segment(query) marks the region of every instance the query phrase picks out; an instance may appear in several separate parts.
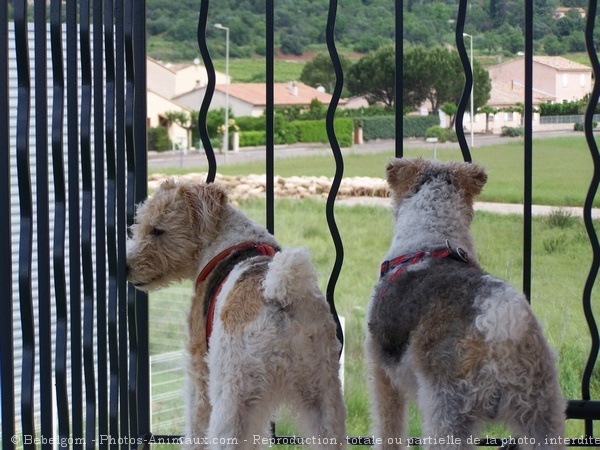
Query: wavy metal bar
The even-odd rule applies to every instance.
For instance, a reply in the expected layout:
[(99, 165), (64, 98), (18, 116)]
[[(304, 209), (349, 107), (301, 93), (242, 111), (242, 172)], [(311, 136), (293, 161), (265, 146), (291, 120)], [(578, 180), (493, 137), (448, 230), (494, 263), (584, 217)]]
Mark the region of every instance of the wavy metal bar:
[(96, 408), (95, 368), (94, 361), (94, 289), (92, 240), (93, 192), (93, 184), (91, 146), (92, 79), (90, 29), (90, 5), (89, 0), (81, 0), (79, 6), (81, 85), (80, 130), (81, 164), (82, 195), (81, 218), (81, 246), (83, 289), (83, 361), (85, 392), (85, 449), (92, 450), (95, 446)]
[(266, 4), (266, 107), (265, 111), (266, 119), (266, 222), (267, 230), (274, 235), (274, 45), (274, 4), (273, 0), (268, 0)]
[(53, 85), (52, 96), (52, 108), (51, 141), (53, 166), (54, 208), (53, 261), (56, 310), (55, 376), (58, 429), (58, 436), (61, 441), (66, 442), (70, 435), (69, 401), (67, 373), (68, 314), (65, 257), (66, 213), (67, 202), (66, 198), (63, 131), (64, 121), (65, 87), (63, 53), (62, 24), (62, 0), (52, 0), (50, 4), (50, 29)]
[[(588, 6), (585, 33), (587, 52), (591, 62), (594, 76), (594, 84), (584, 118), (584, 128), (587, 143), (589, 147), (594, 169), (592, 178), (584, 204), (583, 214), (585, 225), (593, 252), (593, 257), (590, 269), (584, 288), (582, 301), (585, 316), (591, 336), (591, 344), (590, 353), (582, 377), (582, 399), (587, 400), (591, 399), (590, 388), (591, 380), (600, 347), (600, 339), (591, 304), (591, 296), (600, 266), (600, 246), (592, 219), (592, 212), (593, 202), (597, 193), (600, 182), (600, 156), (593, 132), (593, 117), (600, 95), (600, 64), (594, 42), (594, 30), (597, 8), (597, 0), (590, 0)], [(593, 436), (593, 420), (588, 418), (585, 422), (585, 430), (586, 436)]]
[[(15, 35), (18, 87), (16, 150), (20, 210), (19, 257), (19, 270), (18, 275), (22, 336), (21, 410), (22, 431), (24, 435), (35, 436), (34, 407), (35, 335), (32, 290), (32, 276), (33, 214), (31, 186), (29, 140), (30, 110), (30, 76), (27, 13), (27, 4), (24, 0), (14, 2)], [(35, 444), (24, 444), (24, 448), (35, 449)]]
[(395, 120), (396, 133), (395, 146), (395, 157), (399, 158), (403, 157), (403, 96), (403, 0), (395, 0), (395, 45), (396, 53), (395, 64), (396, 68), (395, 77), (395, 105), (396, 109)]
[(344, 165), (342, 154), (334, 129), (335, 112), (340, 98), (343, 86), (343, 72), (340, 60), (336, 49), (334, 32), (337, 9), (337, 0), (330, 0), (326, 30), (326, 38), (327, 46), (336, 76), (336, 81), (331, 101), (329, 105), (326, 117), (326, 130), (336, 165), (336, 169), (326, 204), (326, 213), (327, 221), (336, 251), (336, 256), (326, 291), (326, 295), (337, 329), (337, 336), (343, 348), (344, 339), (340, 321), (336, 311), (334, 296), (335, 287), (343, 264), (344, 252), (342, 241), (337, 226), (334, 214), (335, 200), (343, 177)]
[[(115, 16), (116, 94), (116, 138), (117, 173), (116, 177), (117, 199), (116, 205), (117, 211), (117, 295), (118, 348), (119, 352), (118, 371), (119, 397), (119, 425), (118, 436), (130, 436), (129, 427), (128, 366), (129, 361), (128, 346), (129, 339), (127, 314), (128, 306), (128, 288), (126, 278), (126, 259), (125, 244), (127, 237), (127, 185), (126, 158), (127, 152), (126, 137), (126, 95), (125, 88), (126, 84), (125, 47), (125, 8), (126, 0), (116, 0), (115, 5)], [(128, 447), (124, 443), (118, 447), (124, 450)], [(110, 448), (117, 448), (116, 443)]]
[[(3, 313), (0, 317), (0, 388), (2, 393), (0, 401), (1, 412), (0, 419), (2, 436), (15, 436), (14, 362), (12, 265), (11, 206), (10, 147), (10, 116), (9, 93), (9, 77), (8, 64), (4, 64), (0, 70), (0, 210), (6, 212), (0, 216), (0, 309)], [(0, 7), (0, 61), (8, 61), (8, 2), (4, 2)], [(13, 450), (15, 446), (10, 439), (2, 439), (2, 450)]]
[(106, 196), (104, 164), (105, 159), (104, 150), (104, 123), (104, 78), (103, 14), (103, 0), (93, 0), (93, 86), (94, 110), (93, 114), (94, 126), (94, 151), (95, 215), (96, 302), (97, 366), (97, 389), (98, 393), (97, 406), (98, 410), (97, 414), (98, 436), (105, 436), (109, 434), (108, 419), (107, 339), (108, 334), (107, 323), (107, 302), (106, 291), (107, 287), (106, 238), (106, 217), (105, 200)]
[(77, 15), (78, 2), (74, 0), (68, 0), (66, 4), (66, 28), (67, 38), (66, 47), (67, 69), (67, 94), (68, 192), (68, 199), (69, 261), (70, 331), (71, 378), (72, 436), (75, 440), (73, 448), (77, 450), (81, 450), (84, 436), (83, 425), (83, 400), (82, 387), (83, 383), (82, 366), (82, 347), (81, 274), (80, 225), (79, 132), (78, 128), (79, 118), (78, 56)]
[[(48, 100), (46, 3), (37, 1), (34, 6), (35, 40), (35, 76), (36, 180), (37, 235), (38, 315), (39, 350), (39, 372), (40, 394), (41, 434), (49, 439), (54, 436), (52, 395), (53, 385), (52, 374), (51, 299), (50, 248), (50, 232), (49, 195), (47, 187), (49, 183), (48, 166)], [(52, 450), (51, 440), (47, 440), (41, 443), (42, 450)]]
[(459, 5), (456, 24), (455, 37), (458, 52), (465, 75), (465, 84), (457, 108), (455, 123), (455, 128), (459, 145), (465, 162), (471, 162), (472, 159), (467, 141), (464, 132), (464, 116), (473, 86), (473, 74), (468, 56), (464, 44), (464, 28), (466, 16), (468, 0), (460, 0)]
[[(125, 118), (127, 173), (127, 196), (126, 213), (128, 230), (134, 221), (135, 207), (135, 191), (136, 155), (134, 129), (134, 116), (136, 75), (134, 68), (133, 31), (133, 1), (125, 1), (124, 16), (125, 57), (126, 77)], [(134, 439), (138, 437), (137, 401), (136, 391), (137, 387), (138, 344), (136, 319), (137, 315), (136, 290), (132, 285), (127, 284), (127, 316), (128, 342), (120, 341), (121, 346), (129, 346), (129, 356), (128, 365), (124, 365), (121, 369), (128, 370), (128, 389), (122, 393), (128, 392), (129, 433), (127, 435)], [(121, 271), (120, 275), (126, 280), (126, 271)], [(120, 247), (125, 247), (125, 241), (120, 241)], [(124, 259), (122, 264), (126, 264)]]
[(201, 0), (197, 35), (197, 39), (202, 60), (207, 71), (207, 77), (208, 79), (204, 98), (199, 111), (198, 127), (201, 140), (203, 144), (208, 162), (208, 172), (206, 182), (209, 183), (214, 182), (217, 169), (217, 165), (214, 152), (206, 126), (208, 111), (214, 94), (216, 82), (216, 76), (214, 67), (206, 41), (206, 34), (209, 6), (209, 0)]
[(523, 237), (523, 290), (526, 297), (530, 302), (531, 296), (532, 251), (532, 164), (533, 160), (532, 143), (533, 103), (533, 18), (534, 14), (533, 7), (533, 2), (525, 2), (525, 74), (524, 85), (525, 83), (524, 113), (523, 117), (525, 126), (524, 135), (524, 182)]
[[(114, 23), (114, 6), (112, 0), (105, 0), (104, 7), (104, 26), (106, 78), (106, 125), (105, 129), (106, 141), (106, 227), (108, 271), (108, 310), (107, 315), (108, 337), (109, 379), (109, 398), (108, 423), (109, 435), (118, 436), (119, 424), (118, 420), (119, 398), (119, 378), (118, 363), (119, 359), (118, 344), (118, 277), (116, 197), (117, 193), (116, 142), (116, 91)], [(101, 441), (98, 446), (102, 450), (106, 450), (109, 446), (108, 441)]]
[[(146, 0), (135, 0), (133, 15), (134, 62), (135, 82), (134, 116), (135, 166), (135, 205), (147, 198), (147, 143), (146, 119), (147, 115), (146, 90), (146, 31), (145, 27), (146, 9)], [(135, 388), (138, 426), (138, 436), (148, 436), (151, 428), (151, 405), (149, 353), (149, 323), (148, 294), (138, 290), (136, 294), (136, 320), (138, 344), (137, 373)]]

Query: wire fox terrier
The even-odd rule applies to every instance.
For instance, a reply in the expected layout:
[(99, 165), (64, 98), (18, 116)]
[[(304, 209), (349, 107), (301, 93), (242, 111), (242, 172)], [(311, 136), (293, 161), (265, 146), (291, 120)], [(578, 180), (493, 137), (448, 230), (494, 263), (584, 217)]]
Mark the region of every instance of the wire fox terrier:
[(371, 391), (374, 434), (383, 448), (400, 447), (398, 437), (406, 439), (406, 402), (416, 397), (422, 419), (422, 431), (429, 448), (473, 448), (480, 424), (489, 421), (500, 421), (532, 448), (564, 448), (560, 445), (550, 445), (554, 438), (563, 437), (566, 405), (559, 387), (555, 355), (548, 345), (524, 295), (506, 282), (481, 270), (469, 231), (473, 216), (473, 200), (481, 191), (487, 179), (484, 169), (475, 164), (434, 162), (418, 159), (395, 159), (388, 164), (386, 173), (391, 192), (395, 223), (392, 244), (381, 267), (381, 277), (373, 292), (368, 308), (366, 346)]
[(338, 359), (340, 344), (336, 337), (336, 327), (328, 305), (317, 284), (317, 274), (305, 249), (280, 249), (273, 236), (263, 227), (249, 219), (229, 203), (225, 189), (215, 184), (191, 183), (166, 180), (153, 195), (138, 207), (127, 251), (128, 278), (139, 290), (153, 290), (184, 279), (191, 279), (195, 284), (188, 322), (186, 400), (187, 412), (185, 445), (191, 448), (255, 448), (264, 444), (272, 415), (281, 403), (290, 404), (299, 414), (302, 428), (315, 448), (330, 448), (330, 443), (345, 444), (345, 407), (341, 390)]

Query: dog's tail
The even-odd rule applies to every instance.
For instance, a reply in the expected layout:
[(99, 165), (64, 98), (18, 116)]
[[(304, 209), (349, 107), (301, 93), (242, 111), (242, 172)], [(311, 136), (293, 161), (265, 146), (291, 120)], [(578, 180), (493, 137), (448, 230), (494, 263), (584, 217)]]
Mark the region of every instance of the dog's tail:
[(292, 303), (294, 298), (319, 295), (322, 296), (317, 285), (317, 273), (311, 262), (307, 248), (302, 248), (285, 249), (275, 255), (270, 263), (266, 276), (263, 282), (264, 292), (265, 299), (274, 302), (278, 303), (283, 307), (287, 306)]

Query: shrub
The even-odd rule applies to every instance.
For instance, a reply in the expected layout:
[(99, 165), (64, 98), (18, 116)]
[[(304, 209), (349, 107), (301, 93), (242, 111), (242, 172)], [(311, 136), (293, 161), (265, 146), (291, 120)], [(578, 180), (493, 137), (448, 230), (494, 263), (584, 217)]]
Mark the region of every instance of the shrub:
[[(585, 131), (584, 123), (582, 122), (576, 122), (574, 125), (574, 131), (581, 131), (581, 132)], [(592, 128), (597, 128), (595, 127), (599, 124), (597, 122), (593, 121), (592, 124)]]
[(266, 127), (266, 120), (265, 116), (258, 117), (248, 116), (242, 116), (240, 117), (236, 117), (236, 123), (240, 130), (241, 131), (264, 131)]
[(147, 149), (161, 152), (162, 151), (170, 150), (172, 147), (172, 143), (169, 137), (167, 128), (163, 126), (154, 127), (148, 128), (147, 133)]
[(523, 127), (513, 127), (503, 126), (501, 129), (501, 136), (508, 137), (517, 137), (522, 136), (524, 135), (524, 131)]
[(426, 129), (424, 137), (427, 138), (434, 137), (438, 138), (438, 142), (445, 142), (449, 141), (454, 142), (457, 140), (456, 133), (453, 129), (446, 128), (436, 125)]
[(239, 143), (240, 147), (258, 146), (266, 144), (266, 136), (264, 131), (240, 131), (240, 139)]
[[(298, 142), (328, 142), (328, 138), (324, 120), (306, 120), (304, 121), (295, 121), (290, 124), (296, 126), (298, 131)], [(352, 119), (341, 118), (334, 121), (334, 127), (339, 145), (342, 147), (348, 147), (352, 146), (354, 123)]]

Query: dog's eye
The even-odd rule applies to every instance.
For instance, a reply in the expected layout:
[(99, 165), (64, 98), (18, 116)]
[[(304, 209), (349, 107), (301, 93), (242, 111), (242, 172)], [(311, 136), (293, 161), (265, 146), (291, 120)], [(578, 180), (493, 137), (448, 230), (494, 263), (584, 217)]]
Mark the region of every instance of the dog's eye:
[(165, 231), (155, 227), (151, 230), (150, 234), (153, 236), (159, 236), (163, 235)]

